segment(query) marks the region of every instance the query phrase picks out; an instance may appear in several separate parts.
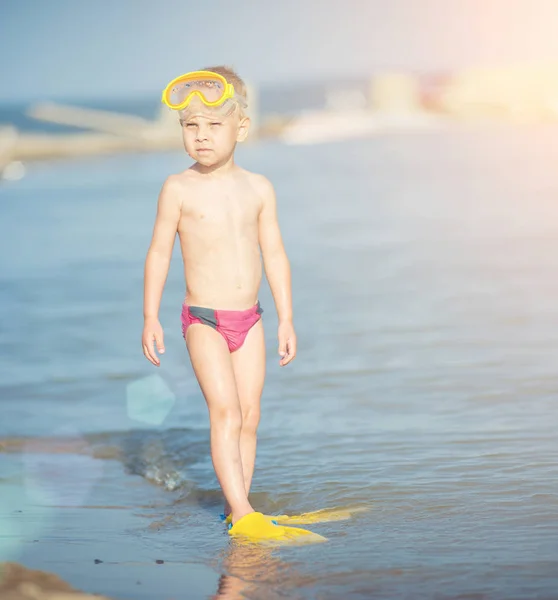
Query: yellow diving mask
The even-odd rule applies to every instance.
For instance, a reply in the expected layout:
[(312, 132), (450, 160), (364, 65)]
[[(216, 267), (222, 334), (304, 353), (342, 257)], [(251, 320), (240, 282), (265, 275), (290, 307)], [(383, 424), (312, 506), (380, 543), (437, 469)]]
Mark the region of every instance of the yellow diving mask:
[(237, 94), (232, 84), (228, 83), (225, 77), (212, 71), (194, 71), (182, 75), (172, 80), (166, 87), (162, 95), (162, 102), (173, 110), (182, 111), (188, 108), (193, 108), (201, 103), (206, 107), (213, 109), (222, 115), (230, 114), (237, 104), (246, 109), (247, 103), (243, 96)]

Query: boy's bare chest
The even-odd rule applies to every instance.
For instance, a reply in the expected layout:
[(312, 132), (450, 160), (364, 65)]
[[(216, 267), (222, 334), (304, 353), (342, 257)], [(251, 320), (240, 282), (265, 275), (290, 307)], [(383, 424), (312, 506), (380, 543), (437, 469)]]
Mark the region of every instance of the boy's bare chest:
[(248, 192), (244, 194), (226, 192), (216, 195), (200, 195), (187, 204), (183, 212), (191, 226), (204, 227), (211, 227), (242, 228), (256, 225), (260, 209), (260, 199), (252, 193)]

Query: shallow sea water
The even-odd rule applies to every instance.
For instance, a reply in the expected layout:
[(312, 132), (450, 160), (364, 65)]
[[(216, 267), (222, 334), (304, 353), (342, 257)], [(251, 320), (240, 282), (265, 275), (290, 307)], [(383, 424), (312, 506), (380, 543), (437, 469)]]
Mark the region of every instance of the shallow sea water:
[[(189, 589), (188, 598), (223, 597), (324, 599), (345, 598), (556, 598), (558, 587), (558, 276), (558, 130), (554, 128), (469, 128), (310, 147), (289, 147), (267, 142), (242, 147), (238, 161), (247, 168), (265, 173), (276, 186), (284, 238), (292, 265), (299, 357), (285, 370), (277, 366), (274, 305), (265, 281), (261, 296), (268, 347), (268, 368), (252, 502), (262, 512), (293, 514), (330, 507), (367, 507), (349, 520), (311, 526), (329, 540), (321, 545), (270, 550), (231, 544), (219, 519), (221, 500), (209, 455), (207, 414), (181, 339), (180, 308), (184, 291), (179, 253), (175, 253), (161, 309), (167, 349), (159, 374), (177, 400), (158, 425), (149, 425), (130, 417), (126, 386), (155, 373), (141, 353), (143, 261), (151, 233), (157, 194), (166, 174), (183, 168), (182, 154), (126, 156), (32, 165), (26, 179), (0, 186), (0, 301), (4, 316), (0, 330), (0, 453), (2, 501), (4, 555), (118, 597), (140, 598), (140, 585), (131, 590), (108, 568), (132, 563), (144, 570), (146, 598), (155, 589), (169, 597)], [(15, 518), (17, 506), (40, 513), (33, 531), (33, 519)], [(96, 557), (104, 560), (95, 573), (85, 566)], [(159, 570), (141, 567), (164, 559)]]

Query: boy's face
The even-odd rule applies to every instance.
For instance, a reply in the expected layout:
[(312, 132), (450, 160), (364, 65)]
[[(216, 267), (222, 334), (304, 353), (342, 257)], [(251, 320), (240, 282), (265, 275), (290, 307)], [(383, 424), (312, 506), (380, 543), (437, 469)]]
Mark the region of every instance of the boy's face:
[(209, 110), (196, 113), (181, 119), (183, 140), (185, 148), (190, 157), (202, 165), (208, 167), (224, 162), (230, 158), (234, 151), (236, 143), (245, 139), (248, 131), (249, 119), (239, 115), (237, 111), (226, 117), (219, 116)]

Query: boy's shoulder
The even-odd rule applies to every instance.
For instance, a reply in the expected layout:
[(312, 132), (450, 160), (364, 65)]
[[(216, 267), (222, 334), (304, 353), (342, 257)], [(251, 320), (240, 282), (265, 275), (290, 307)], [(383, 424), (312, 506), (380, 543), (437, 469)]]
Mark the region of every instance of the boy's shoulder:
[[(182, 172), (168, 175), (163, 185), (164, 196), (184, 198), (184, 193), (192, 186), (198, 186), (200, 183), (200, 178), (198, 173), (190, 168)], [(259, 196), (263, 199), (274, 197), (274, 187), (270, 180), (262, 174), (250, 171), (237, 167), (236, 176), (245, 180), (256, 193)]]
[(175, 197), (182, 197), (186, 189), (194, 183), (195, 179), (192, 172), (188, 170), (181, 172), (168, 175), (163, 184), (162, 189), (162, 195), (170, 198)]
[(188, 196), (188, 189), (192, 184), (192, 176), (186, 171), (168, 175), (162, 186), (158, 202), (160, 206), (169, 210), (182, 209), (185, 200)]
[(248, 179), (250, 183), (259, 195), (264, 197), (268, 197), (274, 193), (273, 185), (269, 179), (265, 176), (259, 173), (252, 172), (247, 170), (243, 169), (243, 172)]
[(170, 188), (177, 188), (186, 186), (190, 183), (194, 182), (195, 178), (193, 172), (189, 169), (185, 170), (185, 171), (168, 175), (163, 185)]

